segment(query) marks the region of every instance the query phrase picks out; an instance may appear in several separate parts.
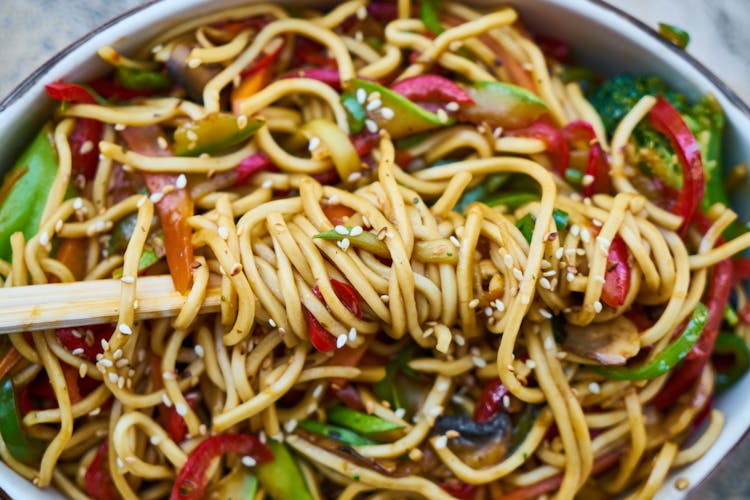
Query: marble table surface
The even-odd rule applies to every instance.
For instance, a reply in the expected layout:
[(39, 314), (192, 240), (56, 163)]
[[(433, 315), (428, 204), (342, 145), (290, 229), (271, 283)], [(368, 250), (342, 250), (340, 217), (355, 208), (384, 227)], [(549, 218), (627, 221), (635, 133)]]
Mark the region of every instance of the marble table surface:
[[(106, 20), (142, 3), (142, 0), (0, 0), (0, 98), (6, 95), (28, 74), (59, 50)], [(689, 51), (720, 77), (746, 101), (750, 101), (750, 0), (608, 0), (613, 4), (652, 26), (661, 21), (675, 24), (687, 30), (691, 36)], [(702, 484), (691, 493), (690, 497), (696, 499), (719, 500), (750, 498), (750, 478), (745, 470), (750, 459), (750, 438), (746, 437), (729, 458)]]

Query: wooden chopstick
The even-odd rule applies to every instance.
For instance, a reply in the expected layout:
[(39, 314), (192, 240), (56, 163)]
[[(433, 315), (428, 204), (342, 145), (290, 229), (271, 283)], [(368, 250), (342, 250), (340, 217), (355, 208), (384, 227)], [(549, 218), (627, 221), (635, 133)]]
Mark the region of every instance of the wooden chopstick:
[[(0, 288), (0, 334), (109, 323), (117, 320), (119, 311), (121, 281), (114, 279), (25, 286), (20, 287)], [(175, 291), (170, 275), (137, 278), (136, 291), (137, 306), (135, 313), (136, 319), (145, 319), (176, 316), (185, 302), (186, 297)], [(200, 311), (206, 313), (219, 311), (221, 302), (221, 293), (215, 282), (210, 282)]]

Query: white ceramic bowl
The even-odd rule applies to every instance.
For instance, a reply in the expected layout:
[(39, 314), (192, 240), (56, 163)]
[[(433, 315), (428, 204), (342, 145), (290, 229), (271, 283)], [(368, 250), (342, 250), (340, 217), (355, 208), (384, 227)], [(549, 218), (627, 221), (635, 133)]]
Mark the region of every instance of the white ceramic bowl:
[[(599, 0), (512, 0), (501, 3), (514, 5), (521, 13), (523, 22), (534, 32), (554, 34), (569, 42), (579, 61), (606, 74), (626, 72), (660, 75), (679, 90), (694, 97), (710, 92), (716, 95), (726, 114), (727, 126), (723, 152), (726, 166), (750, 160), (750, 108), (716, 77), (690, 56), (660, 39), (651, 29), (624, 13)], [(188, 0), (176, 1), (157, 0), (113, 19), (62, 51), (33, 73), (0, 103), (0, 174), (11, 166), (23, 147), (42, 123), (54, 105), (44, 92), (44, 84), (58, 80), (86, 80), (102, 74), (108, 69), (95, 53), (100, 46), (111, 45), (125, 53), (135, 49), (169, 26), (202, 13), (247, 3), (254, 0)], [(705, 478), (750, 428), (750, 405), (746, 405), (746, 394), (750, 393), (750, 375), (745, 377), (715, 401), (715, 406), (727, 415), (725, 426), (717, 442), (702, 459), (677, 473), (681, 477), (687, 477), (693, 487)], [(0, 487), (13, 498), (60, 498), (59, 494), (51, 490), (41, 491), (17, 475), (0, 462)], [(743, 186), (732, 205), (746, 219), (750, 212), (750, 186)], [(687, 492), (676, 490), (672, 477), (659, 493), (659, 498), (683, 498)], [(475, 4), (491, 4), (474, 0)], [(311, 3), (284, 1), (279, 3)]]

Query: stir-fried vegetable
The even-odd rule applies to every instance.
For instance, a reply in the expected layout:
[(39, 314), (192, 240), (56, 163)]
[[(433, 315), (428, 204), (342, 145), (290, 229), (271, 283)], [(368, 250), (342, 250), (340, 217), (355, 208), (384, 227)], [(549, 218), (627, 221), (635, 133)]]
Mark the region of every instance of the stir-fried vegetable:
[(36, 463), (39, 459), (43, 451), (42, 443), (30, 438), (22, 426), (21, 419), (16, 399), (14, 384), (10, 378), (5, 378), (0, 385), (0, 433), (7, 449), (14, 458), (24, 463), (31, 464)]
[(273, 459), (256, 467), (255, 472), (261, 485), (271, 497), (277, 500), (312, 500), (312, 496), (309, 491), (299, 467), (287, 446), (280, 442), (270, 440), (266, 445), (273, 455)]
[(689, 33), (675, 25), (664, 23), (658, 23), (659, 35), (663, 38), (681, 49), (685, 49), (689, 43), (690, 39)]
[(323, 423), (313, 420), (307, 419), (299, 422), (299, 427), (310, 432), (320, 434), (334, 440), (353, 446), (368, 445), (375, 444), (376, 442), (344, 427)]
[(179, 156), (198, 156), (204, 153), (209, 153), (222, 150), (247, 140), (265, 123), (257, 119), (244, 117), (226, 113), (213, 113), (197, 121), (188, 121), (177, 128), (174, 133), (174, 153)]
[(727, 389), (743, 376), (747, 372), (750, 367), (750, 351), (746, 342), (743, 338), (736, 334), (729, 332), (722, 332), (717, 336), (713, 351), (714, 364), (716, 368), (715, 383), (717, 392), (721, 392)]
[(51, 127), (46, 125), (39, 133), (19, 158), (14, 167), (6, 174), (0, 192), (0, 259), (11, 260), (10, 236), (19, 230), (27, 240), (36, 234), (46, 203), (49, 190), (57, 174), (58, 157), (53, 144)]

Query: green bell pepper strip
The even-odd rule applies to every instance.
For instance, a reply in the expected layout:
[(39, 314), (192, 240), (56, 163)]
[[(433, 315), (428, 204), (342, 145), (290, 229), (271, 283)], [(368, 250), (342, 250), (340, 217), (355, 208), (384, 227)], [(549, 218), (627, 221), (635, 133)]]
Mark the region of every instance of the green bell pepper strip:
[(14, 386), (11, 379), (8, 378), (3, 380), (0, 386), (0, 433), (5, 444), (8, 450), (13, 457), (22, 462), (28, 464), (37, 463), (42, 454), (44, 449), (43, 443), (29, 438), (23, 428), (21, 423), (21, 419), (16, 400)]
[(390, 403), (393, 408), (404, 408), (406, 399), (402, 393), (399, 386), (396, 382), (397, 375), (401, 372), (408, 376), (416, 376), (416, 372), (408, 366), (409, 361), (413, 358), (414, 350), (412, 347), (400, 351), (397, 356), (386, 364), (386, 376), (374, 385), (374, 391), (377, 397)]
[[(521, 232), (526, 240), (530, 243), (533, 235), (534, 228), (536, 223), (536, 219), (531, 213), (527, 214), (516, 222), (516, 226)], [(567, 227), (569, 216), (565, 211), (555, 208), (553, 211), (553, 217), (557, 230), (560, 231)]]
[(539, 200), (540, 196), (535, 193), (503, 193), (488, 199), (484, 203), (491, 207), (500, 206), (504, 206), (511, 210), (515, 209), (528, 203), (534, 201)]
[(287, 446), (274, 440), (268, 440), (266, 445), (272, 452), (274, 457), (272, 461), (261, 464), (255, 467), (255, 473), (261, 485), (274, 500), (313, 500), (299, 467)]
[(348, 91), (341, 93), (340, 101), (347, 113), (347, 119), (351, 134), (356, 134), (362, 131), (366, 118), (366, 114), (364, 109), (357, 99), (354, 93)]
[(362, 436), (351, 430), (346, 428), (319, 422), (315, 420), (305, 419), (298, 424), (300, 428), (310, 432), (322, 435), (326, 437), (352, 446), (356, 446), (376, 444), (376, 442), (368, 438)]
[(635, 367), (613, 367), (591, 366), (595, 372), (609, 379), (618, 380), (640, 380), (656, 378), (667, 373), (679, 363), (690, 351), (695, 343), (699, 339), (708, 318), (708, 309), (702, 303), (698, 303), (687, 325), (681, 335), (669, 345), (651, 361), (643, 365)]
[(363, 435), (367, 436), (395, 430), (403, 428), (400, 424), (390, 422), (379, 417), (360, 412), (343, 405), (339, 405), (328, 410), (327, 414), (327, 418), (329, 422), (343, 426)]
[(510, 449), (514, 450), (521, 445), (535, 423), (541, 410), (541, 405), (526, 404), (519, 417), (512, 429), (511, 438)]
[(750, 369), (750, 351), (744, 339), (733, 333), (725, 332), (721, 332), (717, 337), (714, 347), (713, 353), (720, 355), (731, 355), (733, 359), (731, 364), (725, 369), (716, 368), (715, 380), (715, 384), (717, 392), (722, 392), (732, 385)]
[[(134, 213), (117, 222), (113, 228), (108, 250), (109, 255), (113, 255), (122, 251), (126, 248), (135, 229), (138, 214)], [(154, 250), (148, 246), (145, 246), (140, 256), (137, 269), (139, 273), (147, 269), (161, 259)], [(122, 275), (122, 268), (113, 271), (113, 277), (118, 280)], [(163, 235), (160, 231), (155, 235), (163, 240)]]
[(468, 205), (476, 201), (483, 201), (493, 194), (509, 180), (510, 175), (506, 173), (489, 174), (478, 185), (463, 193), (453, 210), (459, 212), (464, 212)]
[(11, 260), (10, 236), (20, 230), (27, 240), (36, 234), (46, 203), (48, 194), (56, 175), (58, 167), (58, 156), (53, 142), (51, 125), (46, 124), (22, 154), (14, 166), (5, 177), (4, 184), (0, 191), (0, 259)]
[(670, 42), (681, 49), (685, 49), (690, 41), (690, 35), (684, 30), (674, 25), (663, 23), (658, 23), (658, 30), (660, 37)]
[(117, 76), (121, 85), (127, 89), (143, 91), (163, 91), (171, 88), (172, 82), (166, 74), (158, 71), (138, 69), (122, 66), (117, 67)]
[(583, 181), (583, 173), (579, 170), (570, 167), (566, 169), (564, 177), (566, 181), (573, 185), (577, 187), (581, 186)]
[(440, 22), (439, 15), (440, 9), (442, 5), (442, 0), (422, 0), (420, 12), (420, 16), (426, 28), (434, 35), (439, 35), (444, 31), (445, 31)]
[(722, 170), (722, 157), (721, 153), (723, 132), (725, 127), (725, 117), (722, 108), (713, 96), (708, 93), (694, 108), (703, 110), (699, 120), (691, 120), (689, 116), (682, 115), (693, 131), (700, 148), (703, 162), (705, 182), (705, 189), (701, 204), (701, 210), (706, 211), (715, 203), (722, 203), (728, 206), (728, 197), (724, 183), (724, 176)]
[(229, 475), (223, 478), (215, 485), (207, 490), (207, 498), (238, 500), (254, 500), (258, 489), (258, 480), (251, 472), (241, 465), (233, 470)]
[(313, 238), (334, 241), (342, 241), (347, 238), (351, 245), (371, 253), (379, 257), (385, 258), (390, 257), (390, 253), (386, 244), (370, 231), (366, 231), (353, 235), (351, 233), (354, 228), (343, 226), (337, 226), (337, 228), (314, 235)]
[(178, 126), (174, 133), (174, 152), (176, 156), (198, 156), (204, 153), (216, 152), (247, 140), (265, 123), (261, 119), (247, 118), (246, 123), (242, 123), (238, 117), (230, 113), (212, 113), (196, 121), (190, 121)]
[(733, 307), (729, 304), (727, 304), (723, 316), (724, 321), (730, 326), (734, 327), (738, 324), (739, 320), (738, 314)]
[[(387, 130), (392, 138), (396, 139), (406, 136), (453, 124), (455, 119), (446, 115), (442, 117), (423, 108), (402, 95), (375, 82), (357, 79), (352, 79), (348, 84), (348, 90), (356, 93), (361, 89), (369, 96), (373, 94), (377, 95), (381, 105), (371, 111), (367, 111), (368, 118), (376, 123), (378, 127)], [(392, 116), (383, 112), (384, 108), (392, 111)], [(374, 98), (371, 102), (376, 102)]]

